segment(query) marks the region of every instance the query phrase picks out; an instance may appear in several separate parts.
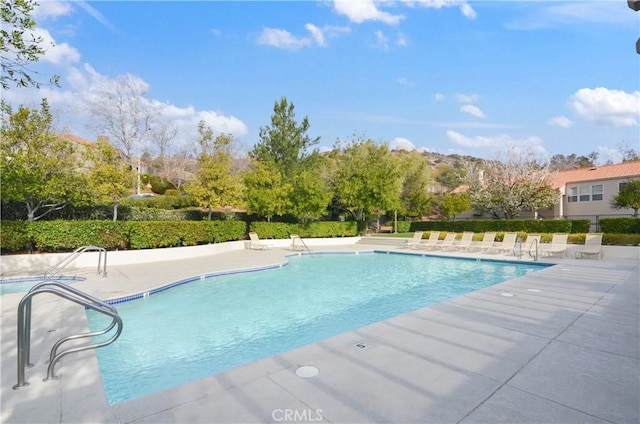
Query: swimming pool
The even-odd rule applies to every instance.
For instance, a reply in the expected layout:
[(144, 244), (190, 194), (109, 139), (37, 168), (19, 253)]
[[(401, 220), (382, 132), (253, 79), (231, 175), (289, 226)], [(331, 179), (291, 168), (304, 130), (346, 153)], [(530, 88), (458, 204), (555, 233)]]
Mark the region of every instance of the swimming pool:
[[(546, 265), (458, 259), (427, 256), (375, 253), (355, 255), (323, 255), (311, 257), (292, 257), (286, 267), (256, 272), (222, 276), (195, 281), (140, 300), (120, 304), (116, 307), (124, 322), (124, 332), (114, 344), (96, 351), (109, 403), (114, 404), (166, 389), (357, 328), (542, 269)], [(89, 323), (93, 330), (105, 325), (104, 317), (88, 311)]]
[[(25, 293), (37, 283), (44, 281), (44, 277), (19, 277), (0, 280), (0, 295), (15, 293)], [(84, 281), (86, 278), (74, 276), (59, 276), (55, 277), (55, 281), (65, 282), (68, 284), (78, 281)]]

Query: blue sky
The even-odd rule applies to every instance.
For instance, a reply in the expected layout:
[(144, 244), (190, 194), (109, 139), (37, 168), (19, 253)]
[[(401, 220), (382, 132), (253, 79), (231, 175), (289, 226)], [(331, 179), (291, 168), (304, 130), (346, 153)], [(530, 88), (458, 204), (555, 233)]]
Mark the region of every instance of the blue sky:
[(176, 128), (179, 145), (197, 144), (197, 123), (203, 119), (217, 132), (231, 133), (248, 149), (258, 140), (259, 127), (269, 125), (274, 102), (284, 95), (295, 105), (297, 118), (309, 117), (311, 137), (320, 136), (320, 149), (329, 149), (337, 139), (350, 140), (354, 133), (399, 148), (426, 150), (446, 154), (456, 153), (492, 159), (500, 157), (509, 146), (534, 148), (540, 155), (600, 153), (600, 161), (619, 161), (621, 143), (640, 150), (640, 56), (635, 51), (635, 42), (640, 35), (640, 12), (633, 12), (624, 1), (500, 1), (426, 0), (402, 1), (343, 0), (329, 1), (187, 1), (82, 1), (56, 2), (43, 0), (35, 14), (39, 34), (56, 44), (33, 69), (45, 76), (53, 72), (61, 76), (61, 88), (11, 89), (3, 95), (11, 103), (35, 107), (46, 96), (59, 117), (57, 127), (95, 141), (97, 131), (89, 128), (83, 102), (99, 84), (128, 74), (147, 87), (147, 98), (166, 123)]

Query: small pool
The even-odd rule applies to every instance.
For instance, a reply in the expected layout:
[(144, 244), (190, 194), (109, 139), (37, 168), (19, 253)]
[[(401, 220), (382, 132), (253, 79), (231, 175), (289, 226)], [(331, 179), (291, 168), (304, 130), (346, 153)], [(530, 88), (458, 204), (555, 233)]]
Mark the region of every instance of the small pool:
[[(124, 323), (124, 331), (115, 344), (96, 350), (108, 400), (113, 404), (166, 389), (379, 321), (542, 269), (548, 265), (471, 260), (402, 254), (371, 253), (291, 257), (288, 266), (264, 271), (221, 276), (199, 280), (141, 299), (116, 305)], [(89, 310), (89, 322), (92, 329), (104, 328), (105, 318)]]
[[(4, 279), (0, 280), (0, 295), (15, 293), (25, 293), (31, 289), (36, 284), (40, 282), (45, 281), (44, 277), (20, 277), (16, 278)], [(74, 276), (61, 276), (55, 277), (55, 281), (71, 282), (78, 281), (84, 281), (86, 278)]]

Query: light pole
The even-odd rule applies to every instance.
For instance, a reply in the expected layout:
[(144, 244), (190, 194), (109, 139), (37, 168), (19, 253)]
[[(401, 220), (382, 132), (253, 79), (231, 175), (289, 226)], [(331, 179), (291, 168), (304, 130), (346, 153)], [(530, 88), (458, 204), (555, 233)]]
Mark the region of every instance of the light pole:
[(141, 185), (141, 149), (139, 146), (139, 152), (137, 160), (137, 187), (136, 194), (140, 195)]

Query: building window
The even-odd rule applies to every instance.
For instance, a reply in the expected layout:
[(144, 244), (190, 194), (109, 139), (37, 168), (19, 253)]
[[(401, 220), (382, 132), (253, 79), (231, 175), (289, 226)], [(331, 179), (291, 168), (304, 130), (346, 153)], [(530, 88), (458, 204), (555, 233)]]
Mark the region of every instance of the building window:
[(579, 201), (581, 202), (585, 202), (590, 200), (590, 186), (580, 186), (579, 189)]
[(595, 185), (591, 186), (592, 197), (592, 201), (602, 201), (603, 199), (603, 185), (599, 184), (601, 185)]
[(578, 188), (576, 187), (572, 187), (569, 189), (569, 193), (567, 198), (568, 200), (568, 202), (577, 202), (578, 200)]
[(567, 202), (579, 202), (598, 201), (602, 201), (604, 197), (603, 195), (604, 189), (602, 183), (597, 185), (588, 185), (576, 187), (570, 187), (567, 197)]

